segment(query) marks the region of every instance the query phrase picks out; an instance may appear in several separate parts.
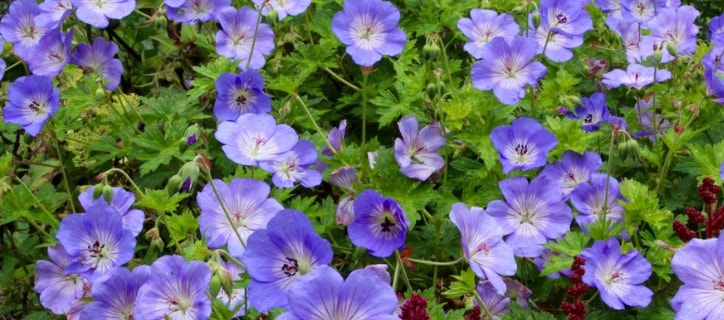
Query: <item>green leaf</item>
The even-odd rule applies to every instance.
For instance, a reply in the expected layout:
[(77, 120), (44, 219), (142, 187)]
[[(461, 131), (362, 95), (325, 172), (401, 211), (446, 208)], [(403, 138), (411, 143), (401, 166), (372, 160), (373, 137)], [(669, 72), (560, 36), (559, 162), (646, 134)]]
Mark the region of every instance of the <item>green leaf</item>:
[(170, 213), (175, 212), (180, 202), (191, 195), (190, 193), (177, 193), (170, 196), (166, 190), (159, 190), (145, 189), (145, 196), (135, 203), (137, 206), (153, 210), (159, 213)]
[(454, 298), (474, 293), (476, 289), (476, 278), (474, 272), (470, 269), (466, 269), (459, 275), (452, 275), (452, 277), (458, 281), (450, 283), (450, 288), (446, 291), (441, 294), (449, 298)]
[(587, 247), (589, 242), (591, 238), (587, 235), (580, 231), (570, 231), (563, 238), (559, 238), (556, 242), (549, 242), (543, 246), (555, 251), (572, 257), (579, 255), (581, 251)]
[(170, 235), (171, 241), (168, 245), (170, 247), (178, 244), (190, 236), (192, 236), (198, 231), (198, 223), (196, 217), (192, 214), (190, 210), (184, 210), (182, 214), (178, 215), (169, 215), (165, 216), (164, 223)]
[(714, 145), (708, 144), (692, 144), (688, 145), (688, 149), (699, 168), (699, 178), (707, 177), (711, 177), (721, 185), (722, 181), (719, 173), (721, 166), (724, 161), (724, 141), (720, 141)]
[(623, 216), (624, 223), (629, 234), (636, 232), (638, 225), (642, 222), (646, 222), (657, 234), (666, 229), (670, 229), (673, 222), (673, 213), (669, 210), (660, 208), (659, 200), (656, 194), (645, 185), (640, 182), (630, 179), (625, 179), (620, 185), (620, 189), (621, 193), (627, 201), (620, 201), (620, 205), (625, 209)]

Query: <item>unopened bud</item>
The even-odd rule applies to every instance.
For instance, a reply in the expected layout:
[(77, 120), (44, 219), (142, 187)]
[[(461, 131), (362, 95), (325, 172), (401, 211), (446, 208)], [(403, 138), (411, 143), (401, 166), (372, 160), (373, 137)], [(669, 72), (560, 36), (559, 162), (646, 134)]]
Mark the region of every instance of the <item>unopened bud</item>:
[(94, 188), (92, 196), (94, 201), (99, 198), (102, 194), (104, 185), (103, 183), (98, 183), (92, 188)]
[(536, 29), (540, 26), (541, 22), (541, 16), (540, 12), (537, 11), (533, 14), (532, 19), (534, 29)]
[(197, 181), (200, 171), (198, 164), (194, 161), (186, 163), (180, 170), (179, 173), (183, 181), (183, 189), (187, 191)]
[(166, 186), (166, 189), (169, 194), (170, 195), (175, 194), (181, 184), (182, 180), (182, 177), (177, 174), (177, 175), (172, 176), (169, 180)]
[(218, 274), (213, 276), (212, 277), (209, 286), (209, 292), (211, 296), (212, 297), (216, 297), (218, 294), (221, 288), (221, 279), (220, 279)]
[(94, 96), (96, 100), (101, 100), (105, 99), (106, 95), (105, 87), (104, 89), (102, 82), (98, 88), (97, 87), (94, 93)]
[(102, 193), (105, 201), (109, 204), (112, 203), (113, 195), (113, 190), (111, 186), (109, 185), (104, 185), (102, 189)]
[(654, 61), (659, 62), (662, 60), (662, 56), (661, 47), (655, 44), (653, 46), (654, 54), (653, 52), (653, 57)]
[(672, 42), (668, 42), (666, 46), (667, 50), (672, 56), (677, 57), (679, 56), (678, 49), (676, 44)]

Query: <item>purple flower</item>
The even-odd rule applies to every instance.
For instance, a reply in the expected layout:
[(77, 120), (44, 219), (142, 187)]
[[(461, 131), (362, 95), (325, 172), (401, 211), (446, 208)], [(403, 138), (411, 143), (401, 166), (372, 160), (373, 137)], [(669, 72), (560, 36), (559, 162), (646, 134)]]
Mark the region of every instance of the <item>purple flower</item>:
[[(493, 319), (500, 319), (497, 315), (509, 311), (508, 305), (511, 299), (505, 296), (505, 292), (501, 293), (495, 288), (491, 281), (486, 280), (478, 282), (476, 289), (478, 293), (482, 299), (486, 307), (493, 316)], [(473, 302), (475, 306), (479, 306), (479, 302), (477, 299)]]
[(216, 81), (216, 87), (218, 94), (217, 98), (214, 104), (214, 114), (217, 119), (223, 121), (225, 120), (232, 121), (236, 120), (240, 115), (247, 113), (255, 113), (259, 114), (272, 112), (271, 99), (264, 91), (264, 80), (261, 74), (255, 69), (250, 69), (238, 74), (224, 73), (219, 76)]
[(503, 13), (499, 14), (494, 11), (475, 8), (471, 10), (470, 14), (471, 18), (462, 18), (458, 21), (457, 26), (461, 31), (470, 41), (466, 42), (463, 49), (476, 59), (481, 59), (484, 47), (493, 39), (497, 37), (503, 37), (506, 41), (510, 41), (515, 36), (519, 34), (519, 26), (509, 14)]
[(495, 128), (490, 135), (493, 144), (500, 156), (500, 161), (503, 167), (503, 172), (508, 173), (515, 169), (527, 170), (540, 167), (545, 165), (547, 153), (557, 145), (557, 141), (555, 135), (545, 129), (536, 121), (529, 118), (522, 117), (513, 121), (511, 126), (500, 126)]
[(60, 91), (54, 88), (52, 80), (46, 76), (32, 75), (16, 79), (10, 86), (8, 90), (8, 101), (3, 110), (3, 115), (5, 122), (21, 125), (27, 133), (33, 136), (37, 136), (48, 119), (56, 112), (60, 104)]
[(397, 25), (400, 19), (400, 12), (391, 2), (379, 0), (346, 0), (343, 5), (343, 11), (338, 12), (332, 19), (332, 30), (338, 39), (347, 46), (346, 51), (352, 58), (355, 63), (362, 66), (371, 66), (381, 59), (382, 55), (396, 55), (402, 53), (406, 42), (406, 35)]
[(627, 305), (637, 307), (647, 307), (651, 301), (653, 294), (651, 290), (641, 284), (649, 278), (652, 272), (651, 264), (636, 250), (632, 249), (623, 255), (617, 239), (612, 238), (605, 241), (596, 241), (591, 248), (584, 249), (580, 254), (586, 261), (583, 282), (598, 289), (605, 304), (614, 309), (621, 310)]
[[(614, 178), (601, 173), (592, 174), (590, 183), (582, 183), (575, 187), (570, 195), (571, 202), (579, 213), (576, 217), (576, 221), (582, 229), (586, 230), (585, 226), (593, 224), (605, 215), (607, 221), (615, 222), (621, 220), (625, 209), (619, 205), (619, 201), (625, 200), (619, 190), (618, 181)], [(608, 192), (605, 191), (608, 187)]]
[(585, 4), (581, 1), (571, 0), (541, 0), (540, 10), (541, 14), (541, 25), (554, 32), (561, 33), (565, 35), (583, 35), (585, 32), (593, 29), (592, 21), (589, 14), (584, 8)]
[(606, 97), (605, 93), (599, 92), (594, 94), (589, 98), (582, 97), (581, 100), (582, 105), (577, 105), (575, 111), (575, 119), (583, 119), (583, 123), (582, 126), (585, 132), (590, 132), (598, 130), (603, 123), (609, 122), (610, 114), (606, 102)]
[(724, 179), (724, 161), (723, 161), (720, 167), (720, 177), (723, 181)]
[(249, 68), (258, 69), (264, 66), (265, 62), (264, 56), (271, 54), (274, 48), (274, 34), (269, 24), (259, 23), (254, 46), (254, 51), (250, 54), (254, 40), (258, 13), (254, 10), (244, 6), (237, 10), (231, 7), (224, 8), (217, 14), (217, 18), (222, 29), (217, 32), (215, 37), (216, 45), (216, 50), (218, 54), (228, 58), (240, 61), (238, 65), (240, 70), (246, 70), (247, 62), (250, 58)]
[(86, 305), (80, 314), (82, 318), (92, 319), (92, 318), (115, 319), (129, 319), (133, 317), (133, 309), (139, 289), (152, 277), (150, 266), (142, 265), (134, 268), (132, 272), (125, 268), (121, 267), (114, 268), (94, 281), (91, 293), (92, 293), (93, 301)]
[(151, 266), (151, 277), (138, 291), (133, 313), (134, 319), (162, 320), (167, 319), (207, 319), (211, 313), (211, 303), (206, 293), (211, 279), (211, 272), (207, 264), (199, 261), (186, 262), (184, 258), (177, 255), (160, 257)]
[(107, 27), (110, 19), (121, 19), (132, 13), (136, 6), (136, 0), (107, 0), (103, 1), (91, 0), (71, 0), (74, 7), (77, 7), (76, 15), (79, 20), (101, 29)]
[(37, 46), (30, 55), (28, 62), (29, 69), (33, 74), (53, 77), (58, 76), (70, 59), (70, 51), (72, 43), (72, 30), (65, 34), (58, 30), (53, 30), (45, 34)]
[(248, 289), (248, 298), (252, 305), (260, 311), (264, 312), (276, 307), (288, 307), (289, 303), (287, 296), (290, 292), (290, 285), (315, 269), (330, 263), (333, 256), (332, 248), (328, 242), (316, 234), (309, 219), (302, 212), (291, 210), (283, 210), (270, 220), (267, 229), (261, 229), (254, 232), (248, 239), (248, 247), (242, 258), (242, 262), (246, 265), (247, 271), (251, 277)]
[(123, 228), (123, 222), (121, 216), (112, 208), (104, 205), (100, 205), (89, 208), (85, 214), (72, 214), (64, 218), (61, 222), (56, 237), (66, 250), (72, 262), (65, 269), (66, 273), (79, 273), (93, 280), (99, 276), (117, 266), (123, 265), (133, 257), (136, 240), (131, 232)]
[(289, 151), (280, 155), (276, 159), (269, 161), (261, 161), (258, 166), (267, 171), (273, 173), (272, 180), (275, 186), (282, 188), (291, 188), (297, 182), (308, 189), (318, 185), (322, 182), (322, 174), (315, 170), (309, 169), (309, 167), (317, 162), (317, 152), (315, 147), (310, 141), (304, 140), (299, 140), (295, 146)]
[(564, 153), (560, 162), (555, 162), (548, 165), (541, 171), (540, 175), (557, 184), (562, 192), (563, 200), (567, 199), (576, 186), (589, 181), (593, 173), (602, 165), (602, 161), (600, 155), (591, 151), (587, 151), (582, 155), (569, 150)]
[(35, 17), (34, 21), (36, 25), (41, 26), (48, 30), (60, 28), (63, 22), (72, 12), (72, 7), (71, 0), (46, 0), (38, 6), (42, 12)]
[(671, 45), (675, 46), (679, 55), (686, 56), (690, 56), (696, 52), (696, 40), (698, 32), (698, 28), (695, 24), (696, 19), (700, 13), (694, 8), (690, 6), (682, 6), (678, 8), (666, 8), (659, 10), (657, 15), (648, 22), (648, 26), (651, 30), (651, 35), (660, 48), (663, 45), (662, 52), (667, 59), (661, 59), (663, 63), (673, 60), (673, 58), (665, 46)]
[[(334, 152), (339, 152), (342, 148), (342, 142), (345, 137), (346, 133), (347, 121), (342, 119), (338, 127), (333, 127), (328, 134), (327, 139), (330, 145), (334, 148)], [(326, 147), (322, 150), (322, 154), (331, 157), (334, 155), (333, 151)]]
[(329, 266), (320, 266), (306, 276), (294, 282), (290, 287), (288, 312), (279, 316), (277, 320), (302, 320), (311, 319), (324, 320), (347, 319), (370, 320), (400, 320), (393, 313), (397, 306), (397, 298), (391, 286), (380, 279), (373, 270), (365, 269), (354, 270), (345, 281), (338, 272)]
[[(671, 126), (671, 122), (664, 118), (663, 114), (656, 114), (655, 119), (657, 123), (657, 133), (655, 138), (654, 135), (654, 113), (656, 112), (655, 108), (651, 108), (653, 100), (646, 101), (640, 100), (636, 103), (635, 108), (637, 115), (637, 120), (639, 124), (647, 129), (634, 132), (632, 134), (633, 138), (644, 137), (648, 137), (653, 142), (657, 138), (661, 136), (667, 132)], [(644, 110), (652, 110), (646, 112)]]
[(445, 144), (445, 138), (442, 136), (439, 124), (434, 123), (424, 127), (418, 133), (418, 123), (416, 118), (412, 117), (404, 117), (398, 123), (402, 138), (395, 139), (394, 148), (395, 159), (400, 166), (401, 172), (407, 177), (424, 181), (433, 173), (440, 170), (445, 165), (444, 160), (437, 151)]
[(647, 0), (621, 0), (622, 10), (622, 15), (625, 20), (632, 20), (638, 23), (645, 23), (653, 18), (656, 14), (657, 10), (661, 10), (665, 5), (665, 1)]
[(724, 288), (724, 271), (722, 261), (724, 254), (724, 231), (715, 239), (693, 239), (675, 253), (671, 262), (671, 266), (674, 272), (683, 284), (678, 290), (671, 302), (673, 309), (677, 312), (676, 319), (696, 320), (707, 319), (724, 319), (724, 309), (721, 304), (722, 292)]
[(353, 204), (355, 219), (353, 223), (348, 226), (348, 233), (351, 240), (354, 245), (367, 249), (374, 256), (383, 258), (391, 255), (395, 250), (404, 247), (408, 224), (405, 214), (397, 202), (391, 198), (384, 198), (374, 190), (365, 190), (357, 196)]
[(547, 70), (543, 64), (533, 60), (538, 50), (536, 40), (516, 36), (508, 43), (502, 38), (495, 38), (486, 45), (481, 54), (483, 60), (474, 63), (472, 69), (473, 86), (482, 90), (492, 90), (497, 98), (504, 104), (517, 104), (525, 95), (525, 88), (526, 84), (536, 87), (538, 81), (546, 74)]
[(330, 174), (330, 178), (329, 183), (338, 187), (352, 191), (354, 187), (354, 183), (356, 182), (356, 171), (354, 167), (350, 166), (344, 166), (334, 171)]
[[(0, 79), (1, 81), (3, 77), (7, 66), (5, 61), (1, 58), (0, 59)], [(0, 47), (2, 44), (3, 43), (0, 43)], [(0, 42), (2, 42), (1, 39)]]
[(714, 101), (721, 104), (724, 104), (724, 78), (722, 78), (718, 75), (724, 74), (724, 63), (720, 63), (724, 53), (724, 46), (716, 46), (702, 58), (702, 63), (704, 66), (704, 78), (707, 88), (707, 92), (715, 97)]
[(273, 117), (268, 114), (259, 114), (247, 113), (242, 115), (234, 122), (225, 121), (220, 124), (215, 135), (216, 139), (223, 144), (222, 148), (227, 157), (234, 162), (240, 164), (253, 166), (258, 164), (258, 161), (273, 160), (282, 154), (290, 150), (298, 142), (298, 137), (294, 129), (287, 125), (276, 125)]
[(311, 4), (311, 0), (252, 0), (256, 6), (261, 6), (267, 3), (262, 9), (262, 14), (267, 15), (271, 12), (276, 12), (279, 21), (283, 20), (287, 15), (291, 16), (295, 16), (300, 14), (304, 12)]
[[(626, 71), (620, 69), (616, 69), (604, 74), (604, 78), (602, 82), (610, 88), (615, 88), (624, 85), (631, 88), (638, 89), (653, 83), (654, 81), (654, 67), (648, 67), (638, 64), (629, 64)], [(661, 69), (656, 70), (656, 82), (661, 82), (671, 79), (671, 74), (669, 71)]]
[(639, 24), (634, 22), (626, 21), (621, 21), (612, 29), (619, 34), (626, 49), (627, 61), (630, 63), (635, 63), (643, 60), (641, 53), (640, 45), (641, 39), (639, 32)]
[(499, 185), (505, 201), (495, 200), (488, 204), (487, 213), (496, 220), (501, 228), (504, 235), (508, 235), (506, 239), (507, 244), (511, 246), (516, 256), (534, 258), (543, 252), (542, 244), (562, 236), (570, 229), (570, 224), (573, 219), (571, 210), (561, 199), (561, 191), (546, 178), (540, 176), (529, 182), (523, 177), (515, 177), (500, 181)]
[[(580, 46), (583, 42), (583, 35), (567, 35), (551, 29), (550, 28), (542, 24), (535, 30), (529, 31), (534, 34), (535, 39), (538, 45), (537, 54), (543, 54), (554, 62), (562, 62), (570, 60), (573, 56), (571, 49)], [(530, 25), (532, 28), (532, 19)]]
[(247, 239), (256, 230), (266, 228), (267, 223), (284, 208), (275, 199), (269, 198), (270, 188), (265, 182), (252, 179), (233, 179), (229, 185), (218, 179), (213, 182), (220, 196), (229, 215), (228, 219), (216, 196), (211, 185), (207, 184), (197, 196), (197, 202), (201, 210), (199, 218), (199, 225), (201, 233), (206, 235), (207, 245), (211, 248), (218, 248), (228, 244), (229, 253), (238, 258), (243, 254)]
[(231, 0), (185, 0), (180, 6), (167, 6), (168, 16), (169, 19), (176, 22), (190, 24), (197, 22), (203, 22), (216, 19), (216, 15), (220, 10), (231, 6)]
[(506, 292), (506, 286), (500, 275), (511, 276), (516, 273), (517, 265), (511, 248), (502, 239), (503, 235), (498, 223), (481, 208), (473, 207), (469, 210), (464, 203), (456, 203), (451, 207), (450, 218), (460, 231), (462, 236), (461, 242), (466, 258), (470, 263), (471, 267), (475, 274), (484, 279), (488, 279), (500, 296)]
[(340, 199), (335, 214), (335, 222), (340, 225), (349, 226), (355, 219), (354, 209), (353, 204), (354, 203), (352, 197), (347, 196)]
[(64, 314), (70, 311), (71, 307), (79, 301), (89, 289), (91, 284), (86, 278), (78, 274), (72, 273), (66, 274), (65, 269), (72, 261), (61, 244), (57, 244), (48, 248), (48, 254), (51, 261), (41, 260), (37, 261), (35, 265), (35, 285), (34, 289), (39, 295), (40, 302), (42, 306), (49, 309), (56, 314)]
[(0, 21), (0, 34), (5, 40), (14, 44), (14, 50), (16, 54), (24, 60), (29, 61), (31, 54), (46, 32), (46, 28), (35, 23), (34, 18), (42, 13), (35, 0), (16, 0), (10, 4), (8, 13), (4, 15)]
[(108, 41), (100, 37), (94, 38), (93, 45), (82, 43), (78, 45), (71, 57), (71, 63), (79, 66), (84, 69), (85, 73), (90, 73), (95, 72), (99, 74), (107, 80), (105, 88), (109, 90), (113, 90), (118, 87), (123, 71), (121, 60), (113, 58), (118, 52), (118, 47), (115, 43)]
[(135, 201), (135, 197), (133, 193), (127, 191), (122, 188), (116, 187), (112, 187), (112, 202), (109, 204), (102, 195), (96, 199), (93, 199), (93, 195), (95, 188), (95, 186), (89, 188), (78, 196), (78, 199), (82, 207), (87, 211), (91, 210), (94, 206), (104, 206), (110, 208), (122, 217), (123, 228), (131, 232), (135, 238), (142, 230), (145, 217), (144, 213), (140, 210), (135, 209), (131, 209)]
[(716, 46), (724, 46), (724, 14), (719, 16), (712, 18), (709, 24), (711, 42)]

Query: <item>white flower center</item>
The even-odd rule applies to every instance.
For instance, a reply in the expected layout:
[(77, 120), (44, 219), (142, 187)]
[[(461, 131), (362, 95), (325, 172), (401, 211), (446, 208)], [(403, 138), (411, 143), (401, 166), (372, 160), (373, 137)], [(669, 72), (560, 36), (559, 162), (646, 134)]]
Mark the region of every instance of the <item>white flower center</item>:
[(383, 26), (380, 21), (368, 15), (362, 15), (354, 18), (351, 24), (351, 33), (353, 38), (358, 46), (366, 50), (371, 50), (379, 48), (383, 44), (386, 34), (383, 30)]

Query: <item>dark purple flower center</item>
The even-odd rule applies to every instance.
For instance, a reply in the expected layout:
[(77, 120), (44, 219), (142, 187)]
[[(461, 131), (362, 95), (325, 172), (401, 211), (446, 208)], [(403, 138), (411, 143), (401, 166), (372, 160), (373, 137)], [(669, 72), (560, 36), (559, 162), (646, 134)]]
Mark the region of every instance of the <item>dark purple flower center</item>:
[(574, 173), (571, 171), (567, 172), (567, 173), (565, 177), (565, 180), (574, 181), (576, 180), (575, 177)]
[(28, 106), (31, 110), (35, 112), (39, 112), (40, 110), (41, 104), (38, 102), (34, 100), (31, 100), (30, 104)]
[(593, 115), (589, 113), (589, 114), (586, 115), (584, 119), (584, 122), (588, 124), (592, 123), (593, 117)]
[(561, 24), (567, 23), (567, 18), (565, 14), (561, 12), (556, 16), (557, 20), (558, 23)]
[(95, 241), (92, 245), (88, 245), (87, 247), (90, 254), (89, 256), (92, 258), (103, 258), (105, 257), (105, 253), (103, 249), (105, 248), (105, 244), (100, 244), (99, 241)]
[(392, 230), (391, 228), (395, 226), (396, 224), (390, 220), (390, 218), (386, 215), (385, 217), (384, 215), (383, 221), (380, 225), (382, 229), (383, 232), (391, 232)]
[(528, 152), (528, 148), (526, 144), (518, 144), (515, 148), (515, 152), (520, 155), (526, 155)]
[(284, 274), (289, 277), (295, 276), (296, 274), (299, 270), (299, 265), (297, 260), (293, 258), (287, 257), (286, 258), (288, 262), (288, 263), (283, 264), (282, 268), (281, 269)]

